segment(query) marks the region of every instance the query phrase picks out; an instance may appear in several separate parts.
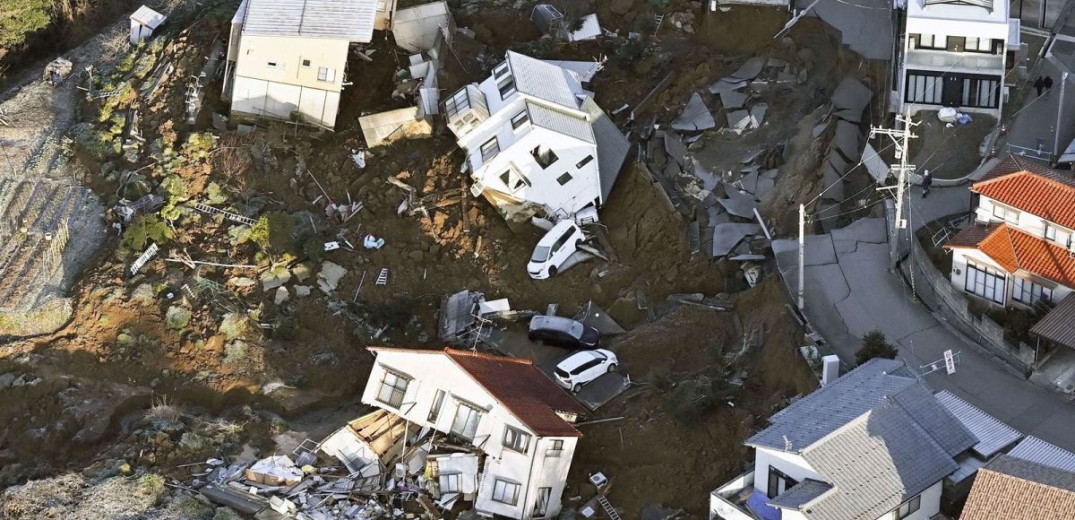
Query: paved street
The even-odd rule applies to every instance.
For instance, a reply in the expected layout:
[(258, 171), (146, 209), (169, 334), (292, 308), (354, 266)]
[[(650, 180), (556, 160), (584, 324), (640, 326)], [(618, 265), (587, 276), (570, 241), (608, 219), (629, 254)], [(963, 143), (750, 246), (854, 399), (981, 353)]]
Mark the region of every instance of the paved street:
[[(949, 376), (942, 369), (925, 377), (935, 390), (947, 389), (1026, 434), (1031, 434), (1075, 452), (1075, 436), (1070, 434), (1075, 425), (1075, 405), (1052, 393), (1001, 368), (944, 325), (922, 305), (914, 301), (910, 290), (897, 275), (889, 272), (888, 239), (883, 218), (861, 219), (847, 227), (825, 235), (808, 236), (806, 251), (805, 315), (845, 363), (852, 365), (863, 333), (876, 328), (883, 331), (888, 339), (899, 347), (900, 357), (913, 367), (924, 367), (943, 358), (943, 351), (950, 349), (961, 352), (957, 374)], [(910, 196), (912, 225), (966, 209), (968, 199), (966, 187), (936, 189), (924, 200), (915, 188)], [(780, 270), (793, 294), (797, 286), (797, 240), (776, 240), (773, 244)]]

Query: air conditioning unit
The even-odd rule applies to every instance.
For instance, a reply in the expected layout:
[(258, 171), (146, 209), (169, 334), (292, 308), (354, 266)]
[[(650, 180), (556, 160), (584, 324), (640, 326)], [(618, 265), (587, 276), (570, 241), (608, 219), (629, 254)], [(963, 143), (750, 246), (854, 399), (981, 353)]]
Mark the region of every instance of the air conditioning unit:
[(485, 185), (480, 181), (475, 181), (472, 185), (470, 191), (473, 197), (479, 197), (485, 189)]

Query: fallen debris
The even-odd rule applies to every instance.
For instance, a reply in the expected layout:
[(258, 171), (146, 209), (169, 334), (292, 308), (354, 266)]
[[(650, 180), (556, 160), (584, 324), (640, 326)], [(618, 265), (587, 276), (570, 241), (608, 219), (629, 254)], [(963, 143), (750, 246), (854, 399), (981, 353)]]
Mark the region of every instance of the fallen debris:
[(710, 129), (715, 127), (716, 123), (712, 115), (702, 99), (699, 93), (695, 92), (690, 99), (684, 108), (683, 112), (670, 124), (673, 129), (684, 131), (697, 131)]
[(367, 146), (371, 148), (390, 143), (402, 139), (423, 138), (432, 136), (432, 125), (420, 115), (418, 107), (409, 107), (360, 117), (359, 121)]

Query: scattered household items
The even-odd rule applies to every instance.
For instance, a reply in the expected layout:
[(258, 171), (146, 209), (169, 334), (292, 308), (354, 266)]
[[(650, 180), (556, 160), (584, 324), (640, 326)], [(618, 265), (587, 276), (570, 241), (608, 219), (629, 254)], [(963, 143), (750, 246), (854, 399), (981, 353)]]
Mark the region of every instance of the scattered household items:
[(442, 341), (458, 346), (473, 347), (476, 343), (489, 341), (494, 319), (509, 320), (526, 319), (538, 313), (534, 311), (520, 310), (512, 310), (508, 299), (486, 300), (483, 293), (467, 290), (463, 290), (448, 297), (441, 306), (439, 328), (439, 336)]
[[(368, 348), (377, 357), (361, 401), (403, 419), (420, 433), (403, 439), (403, 446), (389, 459), (379, 461), (384, 467), (393, 468), (393, 488), (410, 491), (420, 503), (424, 497), (432, 502), (430, 514), (435, 517), (463, 502), (471, 504), (477, 514), (510, 518), (557, 517), (561, 509), (561, 499), (577, 441), (582, 434), (573, 425), (587, 410), (562, 390), (528, 359), (503, 357), (466, 350), (429, 350), (380, 347)], [(532, 499), (514, 500), (526, 491), (531, 489)], [(542, 509), (535, 512), (535, 503)]]
[(595, 39), (603, 34), (596, 14), (589, 14), (570, 21), (555, 7), (549, 4), (537, 4), (531, 12), (530, 19), (543, 35), (548, 35), (556, 39), (571, 42), (590, 40)]
[(133, 202), (122, 200), (113, 208), (113, 212), (122, 219), (123, 222), (127, 222), (136, 215), (152, 213), (160, 209), (165, 204), (165, 199), (159, 195), (151, 193), (141, 197)]
[(64, 82), (71, 73), (73, 69), (73, 65), (71, 61), (63, 58), (56, 58), (47, 65), (43, 71), (42, 80), (49, 83), (53, 86), (58, 86)]
[(231, 22), (231, 35), (228, 46), (223, 98), (231, 101), (231, 119), (266, 118), (307, 124), (330, 130), (335, 126), (351, 45), (371, 43), (378, 10), (378, 0), (356, 0), (345, 2), (333, 0), (310, 0), (301, 3), (289, 2), (286, 8), (277, 2), (243, 0)]
[(294, 486), (302, 480), (303, 472), (288, 456), (276, 455), (258, 461), (245, 471), (246, 479), (253, 483), (262, 484), (268, 486)]
[(585, 235), (582, 229), (572, 220), (564, 220), (557, 224), (545, 234), (535, 247), (527, 267), (530, 277), (534, 279), (544, 279), (555, 275), (563, 265), (578, 249), (578, 245), (586, 239)]
[(219, 40), (214, 40), (207, 60), (198, 75), (187, 79), (187, 88), (185, 96), (185, 101), (187, 112), (187, 124), (195, 124), (201, 111), (205, 93), (205, 89), (208, 85), (216, 80), (220, 71), (220, 66), (226, 57), (224, 43)]
[(382, 248), (385, 244), (385, 239), (376, 237), (371, 233), (366, 235), (363, 241), (363, 245), (366, 249), (371, 250), (378, 250)]
[(437, 46), (437, 37), (443, 37), (449, 44), (455, 31), (456, 26), (446, 1), (439, 1), (401, 9), (397, 9), (391, 18), (392, 32), (396, 45), (411, 53), (429, 51)]
[[(569, 217), (587, 207), (600, 207), (605, 204), (630, 148), (626, 138), (582, 86), (580, 75), (573, 70), (509, 51), (503, 62), (494, 67), (492, 75), (481, 83), (466, 85), (446, 98), (442, 107), (448, 125), (467, 155), (466, 166), (474, 182), (471, 194), (484, 196), (506, 219), (521, 222), (536, 214), (558, 220)], [(500, 99), (495, 113), (491, 113), (488, 99)]]
[(367, 146), (372, 148), (404, 139), (421, 138), (432, 136), (432, 126), (429, 121), (422, 117), (418, 107), (409, 107), (359, 117), (359, 122)]
[(386, 286), (388, 282), (389, 268), (381, 268), (376, 279), (375, 284), (377, 286)]
[(537, 315), (530, 320), (528, 332), (528, 338), (539, 343), (553, 345), (571, 349), (592, 349), (598, 347), (600, 336), (599, 331), (595, 328), (586, 326), (580, 322), (572, 319), (557, 316)]
[(142, 4), (134, 13), (130, 15), (130, 36), (129, 40), (131, 45), (136, 45), (151, 37), (156, 29), (166, 21), (167, 17)]
[(130, 273), (132, 276), (138, 273), (138, 272), (148, 261), (154, 257), (159, 250), (157, 243), (152, 243), (147, 248), (132, 264), (130, 268)]
[(562, 387), (576, 393), (580, 392), (584, 385), (593, 381), (606, 373), (615, 372), (618, 366), (618, 359), (614, 352), (603, 349), (579, 351), (560, 362), (554, 371), (557, 383)]
[(954, 108), (950, 107), (943, 107), (938, 110), (937, 118), (942, 122), (947, 123), (947, 127), (951, 127), (955, 124), (964, 125), (969, 124), (972, 120), (971, 116), (965, 113), (959, 112)]

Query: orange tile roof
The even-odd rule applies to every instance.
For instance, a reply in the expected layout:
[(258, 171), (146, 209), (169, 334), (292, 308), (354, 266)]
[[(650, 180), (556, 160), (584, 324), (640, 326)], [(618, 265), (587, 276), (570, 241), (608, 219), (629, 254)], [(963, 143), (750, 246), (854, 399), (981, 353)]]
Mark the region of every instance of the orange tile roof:
[(1008, 225), (1004, 224), (998, 226), (989, 234), (976, 243), (965, 240), (980, 232), (975, 227), (967, 228), (945, 245), (946, 248), (973, 248), (981, 251), (1011, 274), (1021, 270), (1045, 278), (1069, 287), (1075, 287), (1075, 258), (1064, 248), (1056, 244), (1031, 235)]
[(589, 412), (536, 367), (530, 359), (507, 357), (450, 348), (435, 350), (383, 347), (367, 347), (371, 351), (389, 351), (444, 355), (453, 361), (513, 414), (517, 418), (539, 436), (564, 437), (581, 437), (582, 433), (555, 412), (562, 412), (585, 416)]
[(1017, 209), (1030, 213), (1070, 229), (1075, 229), (1075, 173), (1049, 169), (1029, 161), (1010, 158), (1001, 162), (982, 179), (971, 186), (971, 191), (975, 192)]
[(1075, 474), (1001, 454), (978, 472), (959, 520), (1057, 520), (1075, 518)]

